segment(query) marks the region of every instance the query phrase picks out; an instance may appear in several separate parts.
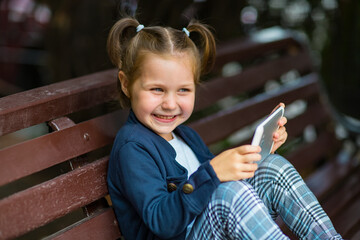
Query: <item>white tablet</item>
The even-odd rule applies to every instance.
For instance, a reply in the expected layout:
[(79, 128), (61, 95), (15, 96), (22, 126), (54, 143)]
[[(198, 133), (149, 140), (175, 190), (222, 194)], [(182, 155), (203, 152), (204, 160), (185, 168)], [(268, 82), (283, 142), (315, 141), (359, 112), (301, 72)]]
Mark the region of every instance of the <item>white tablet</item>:
[(257, 126), (251, 145), (256, 145), (261, 147), (261, 153), (260, 151), (261, 157), (261, 161), (267, 157), (270, 153), (274, 143), (273, 138), (273, 134), (278, 128), (278, 122), (283, 115), (284, 115), (284, 107), (280, 107), (277, 109), (261, 123)]

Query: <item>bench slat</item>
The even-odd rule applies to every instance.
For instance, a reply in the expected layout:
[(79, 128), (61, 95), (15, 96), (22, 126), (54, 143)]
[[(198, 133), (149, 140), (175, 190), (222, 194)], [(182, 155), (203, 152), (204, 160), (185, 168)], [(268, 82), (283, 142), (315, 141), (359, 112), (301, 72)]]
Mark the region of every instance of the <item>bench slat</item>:
[[(295, 118), (290, 119), (286, 125), (286, 128), (288, 133), (288, 137), (287, 141), (290, 141), (302, 135), (306, 126), (313, 125), (314, 127), (318, 127), (322, 125), (325, 121), (329, 119), (329, 117), (324, 109), (319, 102), (315, 104), (310, 106), (305, 112), (300, 115), (295, 117)], [(246, 139), (239, 142), (233, 143), (235, 144), (230, 147), (235, 147), (250, 143), (252, 139), (253, 135), (250, 136), (250, 137)]]
[(328, 214), (331, 219), (337, 224), (338, 221), (342, 221), (342, 219), (357, 219), (357, 222), (355, 221), (352, 222), (353, 226), (347, 226), (350, 227), (347, 234), (343, 235), (344, 238), (349, 239), (359, 239), (357, 238), (352, 238), (352, 234), (356, 234), (354, 230), (359, 230), (360, 223), (359, 212), (351, 212), (347, 211), (347, 215), (344, 215), (344, 213), (354, 202), (359, 201), (360, 195), (360, 184), (359, 186), (360, 178), (360, 169), (358, 166), (356, 171), (353, 173), (341, 188), (336, 191), (336, 193), (329, 197), (323, 204), (323, 208)]
[[(348, 239), (360, 239), (360, 228), (358, 227), (357, 228), (353, 230), (355, 231), (350, 234), (352, 235), (348, 234), (351, 236), (348, 236)], [(360, 221), (358, 221), (356, 226), (358, 226), (360, 225)]]
[[(321, 158), (330, 157), (335, 150), (339, 147), (337, 141), (336, 143), (333, 139), (334, 136), (331, 133), (323, 132), (317, 138), (314, 142), (308, 143), (298, 148), (294, 151), (286, 155), (286, 157), (295, 167), (299, 172), (309, 166), (313, 167), (317, 164)], [(318, 192), (321, 190), (317, 190)]]
[(106, 175), (108, 162), (108, 156), (63, 175), (18, 193), (12, 195), (4, 199), (0, 200), (0, 237), (5, 239), (17, 237), (60, 217), (65, 215), (70, 212), (86, 205), (106, 195), (107, 193)]
[(118, 110), (118, 111), (83, 122), (71, 127), (36, 138), (10, 147), (0, 150), (0, 162), (2, 166), (0, 169), (0, 186), (39, 171), (99, 148), (112, 143), (117, 131), (127, 116), (126, 112)]
[[(360, 201), (358, 200), (353, 202), (347, 206), (347, 208), (343, 210), (343, 211), (338, 218), (335, 218), (333, 222), (334, 226), (337, 231), (341, 232), (344, 238), (348, 238), (348, 234), (350, 235), (352, 231), (359, 229), (360, 219)], [(354, 239), (356, 238), (351, 238)]]
[(328, 113), (321, 104), (322, 103), (317, 102), (313, 104), (309, 106), (308, 106), (305, 112), (299, 116), (295, 118), (288, 120), (288, 122), (285, 126), (288, 133), (288, 137), (287, 141), (290, 141), (296, 137), (301, 136), (299, 135), (303, 134), (305, 128), (310, 125), (314, 126), (314, 127), (322, 125), (324, 123), (329, 120), (329, 116)]
[(266, 55), (265, 53), (277, 51), (291, 47), (301, 48), (302, 46), (299, 45), (299, 42), (295, 41), (292, 36), (288, 35), (286, 36), (287, 33), (282, 32), (284, 34), (277, 39), (272, 39), (269, 41), (264, 41), (264, 39), (259, 40), (258, 35), (255, 34), (248, 38), (244, 39), (237, 39), (233, 40), (221, 45), (217, 50), (217, 56), (215, 64), (214, 69), (216, 69), (228, 62), (233, 61), (242, 61), (254, 58), (258, 56)]
[(0, 98), (0, 136), (31, 126), (75, 112), (84, 109), (91, 107), (110, 100), (114, 99), (116, 95), (116, 73), (114, 69), (61, 82)]
[[(217, 113), (194, 122), (188, 124), (197, 131), (204, 140), (205, 144), (211, 144), (224, 138), (250, 123), (255, 121), (261, 118), (267, 114), (269, 114), (269, 109), (272, 110), (274, 106), (284, 99), (289, 103), (298, 99), (300, 94), (302, 98), (307, 98), (317, 93), (318, 87), (317, 82), (317, 74), (310, 74), (305, 77), (302, 80), (297, 86), (292, 86), (286, 87), (280, 91), (272, 94), (265, 94), (242, 102), (229, 109), (221, 111)], [(253, 110), (257, 108), (257, 112)], [(236, 123), (233, 119), (237, 119)]]
[(322, 197), (326, 195), (332, 188), (338, 184), (341, 184), (344, 179), (349, 176), (352, 170), (353, 170), (353, 166), (351, 162), (343, 163), (341, 164), (333, 161), (318, 169), (305, 180), (308, 186), (313, 192), (317, 196), (319, 197), (319, 201), (322, 201)]
[[(323, 203), (323, 207), (324, 209), (328, 214), (331, 218), (336, 218), (337, 215), (341, 213), (341, 211), (349, 205), (356, 197), (360, 196), (360, 183), (359, 185), (360, 179), (360, 169), (358, 166), (357, 168), (357, 174), (352, 174), (349, 179), (337, 192), (337, 194), (333, 195)], [(343, 196), (340, 199), (339, 196)]]
[[(195, 110), (199, 110), (212, 105), (217, 101), (225, 97), (256, 89), (264, 86), (265, 83), (270, 79), (278, 79), (283, 74), (291, 70), (295, 69), (302, 73), (308, 73), (312, 67), (307, 53), (303, 52), (294, 56), (290, 55), (286, 56), (254, 66), (249, 67), (240, 73), (230, 77), (223, 77), (215, 79), (209, 82), (206, 82), (198, 88)], [(223, 87), (225, 84), (226, 88)]]
[(114, 211), (110, 208), (102, 212), (86, 218), (80, 222), (66, 228), (60, 232), (46, 238), (44, 240), (50, 239), (55, 240), (78, 239), (98, 240), (99, 239), (117, 239), (121, 237), (121, 236), (115, 216)]

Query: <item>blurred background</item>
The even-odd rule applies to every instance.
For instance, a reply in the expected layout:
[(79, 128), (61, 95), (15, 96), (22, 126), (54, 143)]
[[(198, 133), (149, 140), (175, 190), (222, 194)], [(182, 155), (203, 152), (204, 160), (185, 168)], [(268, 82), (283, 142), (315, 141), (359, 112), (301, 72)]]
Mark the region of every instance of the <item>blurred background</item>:
[(181, 29), (194, 17), (214, 27), (218, 43), (248, 35), (257, 30), (276, 26), (297, 31), (305, 38), (312, 52), (314, 60), (321, 74), (325, 89), (334, 108), (334, 115), (353, 132), (360, 133), (360, 16), (360, 1), (356, 0), (226, 0), (219, 1), (211, 0), (160, 0), (156, 1), (142, 0), (80, 0), (76, 1), (66, 0), (59, 1), (39, 0), (1, 0), (0, 5), (0, 97), (21, 91), (107, 69), (113, 67), (108, 60), (105, 47), (107, 34), (111, 26), (124, 13), (134, 16), (144, 25), (168, 25)]

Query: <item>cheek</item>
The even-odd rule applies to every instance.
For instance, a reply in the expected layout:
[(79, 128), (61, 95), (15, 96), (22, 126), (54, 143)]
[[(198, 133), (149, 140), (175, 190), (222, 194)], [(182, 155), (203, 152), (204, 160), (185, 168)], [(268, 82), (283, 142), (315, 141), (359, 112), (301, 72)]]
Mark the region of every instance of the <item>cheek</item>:
[(133, 109), (135, 108), (140, 111), (144, 113), (151, 113), (158, 104), (158, 99), (151, 94), (149, 94), (145, 92), (138, 92), (137, 94), (133, 95), (132, 102), (131, 100)]
[(193, 95), (191, 95), (189, 96), (184, 99), (183, 100), (181, 104), (181, 106), (183, 110), (187, 116), (187, 118), (188, 116), (189, 118), (192, 113), (194, 108), (195, 96)]

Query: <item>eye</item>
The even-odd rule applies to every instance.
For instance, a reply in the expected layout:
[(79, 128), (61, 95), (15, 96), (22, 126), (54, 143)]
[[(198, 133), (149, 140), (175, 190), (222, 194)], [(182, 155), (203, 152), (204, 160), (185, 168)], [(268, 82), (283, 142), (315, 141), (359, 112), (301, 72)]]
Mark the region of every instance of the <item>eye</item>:
[(163, 92), (163, 89), (159, 88), (151, 88), (150, 90), (154, 92)]
[(190, 92), (190, 89), (186, 88), (183, 88), (179, 89), (179, 92)]

